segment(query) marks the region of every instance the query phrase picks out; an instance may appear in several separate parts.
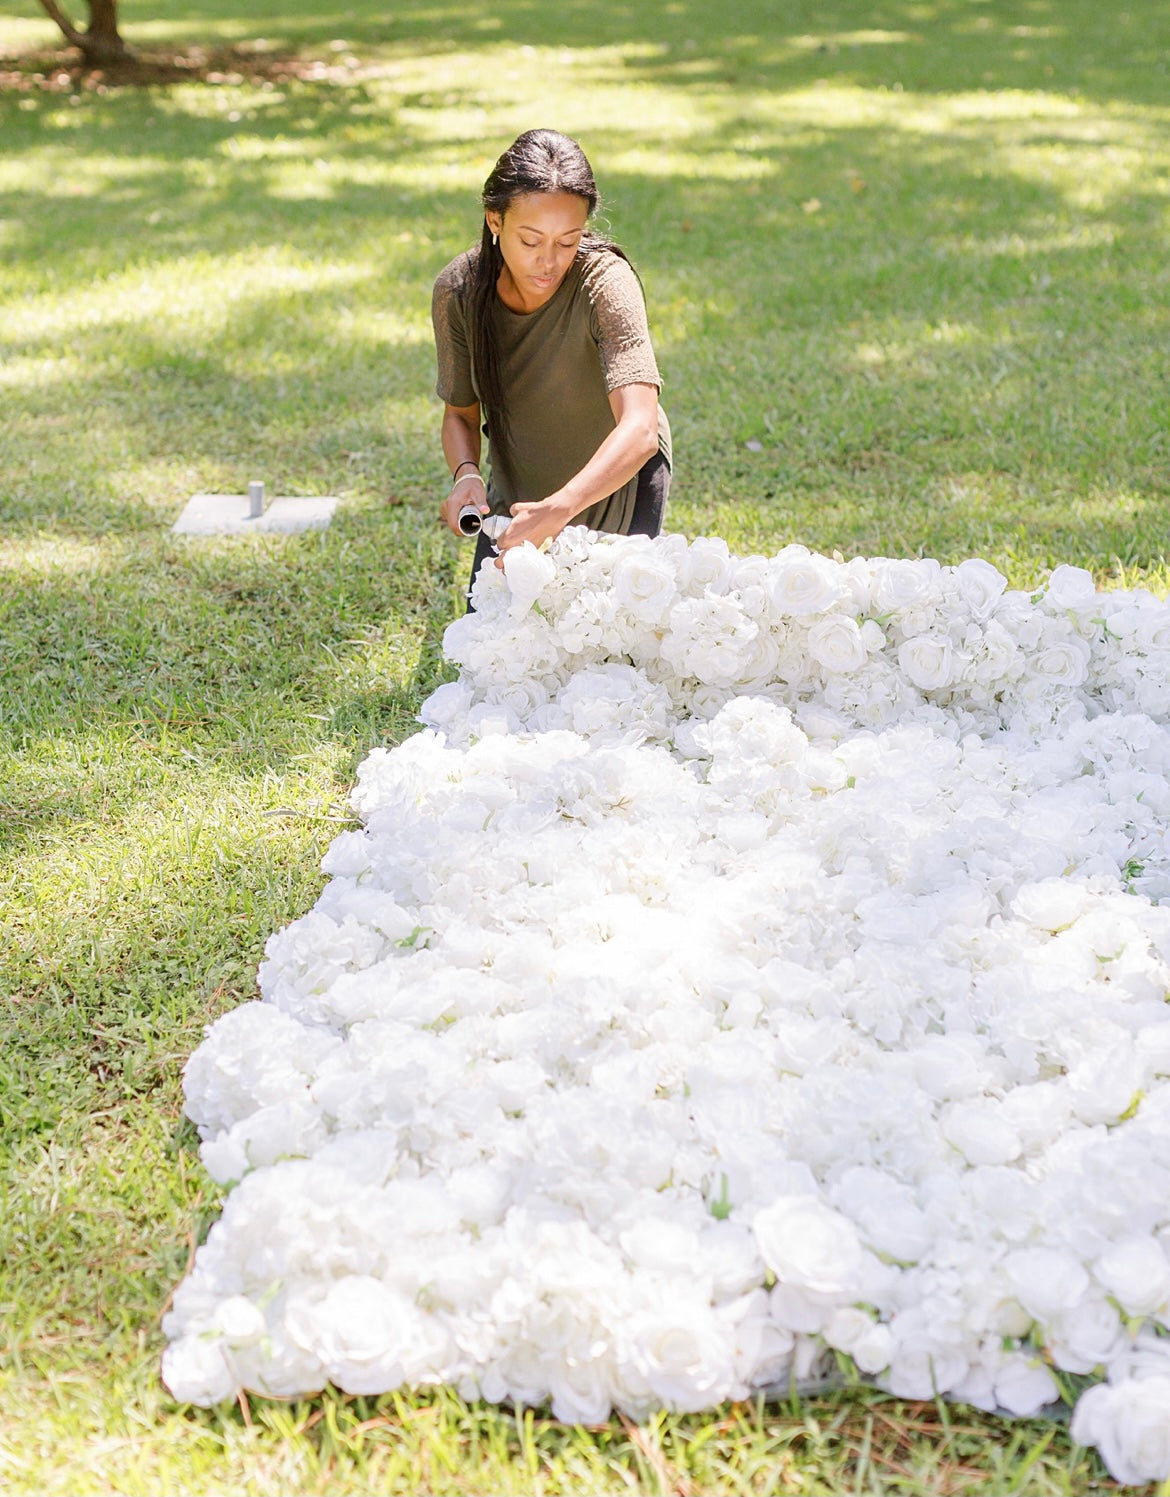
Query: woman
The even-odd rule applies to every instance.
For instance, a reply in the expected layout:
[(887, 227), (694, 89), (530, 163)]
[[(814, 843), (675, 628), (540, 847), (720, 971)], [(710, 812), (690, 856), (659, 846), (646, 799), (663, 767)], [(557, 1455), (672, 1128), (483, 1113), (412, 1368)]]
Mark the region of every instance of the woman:
[[(441, 437), (453, 484), (440, 513), (456, 534), (462, 506), (513, 517), (497, 544), (501, 552), (527, 541), (539, 546), (572, 522), (615, 533), (659, 533), (670, 479), (670, 431), (658, 401), (660, 381), (648, 332), (640, 283), (624, 252), (588, 227), (599, 198), (590, 164), (575, 141), (555, 131), (540, 129), (523, 133), (498, 160), (483, 189), (484, 223), (480, 245), (453, 259), (436, 280), (432, 308), (438, 359), (437, 393), (445, 402)], [(480, 474), (480, 426), (488, 437), (489, 477)], [(495, 548), (480, 534), (472, 575)]]

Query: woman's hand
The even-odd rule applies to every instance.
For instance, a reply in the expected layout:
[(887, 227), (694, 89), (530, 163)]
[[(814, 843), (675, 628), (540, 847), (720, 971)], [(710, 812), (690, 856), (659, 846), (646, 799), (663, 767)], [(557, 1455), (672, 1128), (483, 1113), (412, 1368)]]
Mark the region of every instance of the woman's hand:
[(440, 508), (440, 513), (443, 520), (455, 534), (462, 536), (463, 532), (459, 530), (458, 518), (460, 510), (468, 504), (474, 505), (482, 516), (490, 513), (486, 497), (486, 486), (481, 475), (468, 473), (457, 479)]
[(486, 486), (479, 472), (480, 436), (480, 408), (478, 404), (457, 408), (448, 403), (444, 405), (441, 433), (443, 451), (452, 473), (452, 486), (440, 509), (441, 518), (454, 533), (462, 535), (458, 525), (458, 513), (466, 504), (473, 504), (482, 515), (489, 512), (486, 496)]
[(515, 503), (510, 508), (511, 522), (496, 543), (501, 555), (495, 565), (503, 566), (502, 554), (513, 547), (528, 542), (539, 548), (557, 536), (574, 517), (573, 509), (556, 495), (540, 501)]

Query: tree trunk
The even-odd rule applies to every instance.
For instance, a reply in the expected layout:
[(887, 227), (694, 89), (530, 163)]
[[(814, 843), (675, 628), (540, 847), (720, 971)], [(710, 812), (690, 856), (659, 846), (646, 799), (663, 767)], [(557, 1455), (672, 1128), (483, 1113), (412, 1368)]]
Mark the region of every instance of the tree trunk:
[(90, 19), (83, 48), (88, 61), (108, 61), (126, 58), (130, 53), (118, 31), (117, 0), (88, 0)]
[(40, 0), (43, 8), (58, 26), (68, 42), (81, 50), (87, 62), (94, 63), (122, 60), (133, 55), (119, 34), (117, 18), (117, 0), (87, 0), (89, 13), (89, 27), (84, 31), (79, 30), (55, 0)]

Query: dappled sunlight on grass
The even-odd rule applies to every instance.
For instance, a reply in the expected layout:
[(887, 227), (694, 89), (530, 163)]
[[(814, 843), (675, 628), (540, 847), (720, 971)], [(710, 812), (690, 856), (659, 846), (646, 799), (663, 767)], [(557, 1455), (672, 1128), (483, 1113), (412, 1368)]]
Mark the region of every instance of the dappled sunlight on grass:
[(0, 367), (0, 387), (38, 389), (85, 378), (86, 365), (75, 356), (54, 353), (50, 355), (8, 358)]
[(38, 575), (58, 572), (96, 574), (111, 565), (111, 553), (120, 553), (123, 548), (120, 540), (84, 540), (51, 532), (22, 538), (19, 543), (0, 538), (0, 570)]
[(178, 342), (194, 331), (205, 337), (220, 331), (247, 305), (288, 296), (299, 296), (338, 286), (350, 286), (375, 273), (373, 266), (311, 263), (291, 249), (268, 249), (221, 257), (198, 253), (133, 268), (98, 285), (82, 288), (70, 294), (46, 294), (17, 309), (0, 324), (0, 342), (14, 343), (27, 338), (55, 338), (89, 328), (142, 325), (159, 331), (162, 345), (170, 338)]

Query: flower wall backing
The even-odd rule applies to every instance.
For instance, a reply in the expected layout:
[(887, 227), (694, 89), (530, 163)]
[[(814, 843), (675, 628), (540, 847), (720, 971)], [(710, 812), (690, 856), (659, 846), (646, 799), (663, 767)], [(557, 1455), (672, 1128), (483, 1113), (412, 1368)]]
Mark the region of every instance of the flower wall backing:
[(362, 764), (353, 801), (365, 828), (338, 836), (322, 865), (331, 878), (314, 910), (271, 939), (259, 974), (263, 999), (222, 1016), (186, 1066), (187, 1111), (201, 1130), (206, 1169), (233, 1189), (166, 1318), (165, 1379), (176, 1398), (211, 1405), (243, 1388), (277, 1396), (451, 1383), (466, 1397), (545, 1403), (567, 1422), (708, 1406), (818, 1377), (843, 1358), (892, 1393), (1028, 1414), (1078, 1394), (1072, 1429), (1125, 1482), (1170, 1475), (1170, 910), (1170, 606), (1146, 592), (1096, 592), (1088, 573), (1062, 566), (1037, 594), (1014, 593), (985, 561), (830, 560), (792, 545), (774, 557), (733, 558), (721, 541), (600, 537), (571, 528), (546, 556), (525, 547), (479, 575), (473, 613), (448, 627), (444, 650), (461, 672), (423, 705), (424, 732)]

